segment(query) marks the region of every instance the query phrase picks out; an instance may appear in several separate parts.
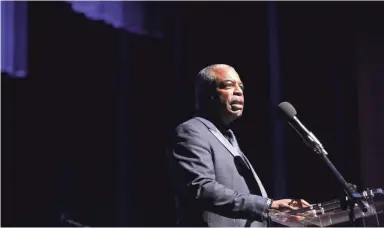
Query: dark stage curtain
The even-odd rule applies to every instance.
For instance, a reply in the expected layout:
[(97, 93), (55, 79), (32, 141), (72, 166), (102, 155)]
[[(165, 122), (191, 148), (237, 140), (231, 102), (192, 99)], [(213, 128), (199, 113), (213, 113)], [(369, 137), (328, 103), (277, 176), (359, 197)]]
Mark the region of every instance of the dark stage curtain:
[[(367, 142), (361, 139), (366, 137), (367, 131), (362, 130), (373, 125), (367, 125), (369, 120), (361, 116), (361, 110), (369, 111), (360, 107), (358, 100), (363, 101), (368, 97), (361, 88), (362, 78), (375, 77), (361, 74), (367, 66), (364, 60), (368, 56), (357, 52), (360, 47), (369, 45), (370, 41), (366, 40), (356, 43), (363, 31), (370, 31), (370, 37), (373, 39), (376, 30), (382, 30), (380, 23), (383, 19), (380, 13), (383, 4), (371, 4), (367, 3), (355, 4), (336, 3), (331, 4), (319, 3), (280, 3), (279, 16), (281, 20), (281, 52), (283, 79), (282, 81), (285, 99), (293, 103), (298, 111), (298, 116), (306, 125), (321, 141), (328, 150), (330, 159), (346, 180), (357, 185), (360, 189), (382, 187), (380, 182), (369, 182), (360, 174), (368, 171), (368, 166), (361, 157), (371, 157), (379, 147), (373, 145), (371, 152), (366, 152)], [(286, 133), (288, 157), (286, 162), (289, 181), (288, 193), (297, 197), (304, 197), (313, 202), (334, 198), (342, 194), (341, 186), (325, 164), (301, 142), (296, 134), (287, 127)], [(381, 96), (368, 96), (375, 104), (381, 100)], [(380, 137), (375, 127), (368, 130), (376, 137)], [(376, 57), (375, 62), (383, 64), (382, 58)], [(379, 48), (381, 42), (377, 41), (374, 46)], [(383, 85), (381, 81), (376, 80), (378, 86)], [(309, 174), (299, 178), (304, 173)], [(370, 160), (372, 165), (377, 163)]]
[[(371, 188), (383, 188), (384, 184), (384, 179), (381, 174), (382, 166), (384, 163), (383, 146), (384, 134), (384, 69), (384, 28), (378, 25), (382, 22), (381, 8), (377, 6), (374, 10), (370, 10), (371, 14), (366, 16), (363, 24), (360, 20), (358, 32), (355, 39), (355, 60), (357, 63), (358, 87), (358, 103), (360, 155), (359, 156), (361, 167), (360, 177), (363, 179), (363, 186)], [(370, 218), (367, 222), (368, 226), (376, 226), (377, 223), (376, 218)], [(384, 217), (382, 214), (378, 217), (381, 227), (384, 223)]]
[[(352, 8), (342, 4), (336, 4), (332, 6), (335, 11), (330, 11), (330, 5), (317, 3), (312, 4), (282, 3), (279, 7), (279, 15), (281, 22), (281, 55), (282, 87), (284, 100), (291, 102), (296, 108), (299, 118), (319, 139), (328, 151), (330, 159), (346, 180), (360, 186), (361, 180), (358, 174), (360, 170), (359, 160), (357, 159), (359, 150), (357, 117), (357, 76), (355, 70), (353, 53), (354, 45), (354, 30), (353, 25), (350, 21), (352, 17)], [(303, 197), (312, 202), (317, 202), (332, 199), (343, 193), (342, 187), (324, 162), (302, 142), (300, 137), (286, 124), (285, 135), (286, 139), (287, 161), (288, 194), (297, 197)]]
[(27, 19), (28, 15), (27, 10), (27, 2), (19, 1), (1, 1), (1, 69), (1, 73), (9, 77), (22, 78), (26, 77), (28, 69), (27, 60), (28, 62), (27, 56), (28, 48), (27, 44), (28, 36), (28, 24)]
[(160, 38), (164, 37), (164, 33), (163, 8), (157, 3), (149, 3), (142, 1), (101, 1), (97, 2), (93, 1), (66, 1), (70, 2), (74, 11), (83, 14), (88, 18), (92, 20), (100, 20), (116, 28), (125, 30), (135, 34), (137, 34)]
[[(166, 94), (169, 89), (161, 76), (168, 71), (168, 59), (164, 58), (165, 44), (162, 40), (148, 36), (135, 35), (124, 30), (119, 30), (101, 21), (88, 20), (84, 15), (73, 12), (70, 4), (62, 2), (36, 2), (29, 4), (29, 51), (28, 58), (30, 67), (28, 75), (24, 80), (13, 80), (4, 76), (2, 87), (4, 92), (6, 109), (3, 120), (6, 124), (8, 134), (3, 134), (3, 147), (8, 149), (3, 151), (3, 163), (6, 167), (2, 173), (3, 179), (12, 184), (3, 186), (3, 193), (9, 193), (3, 199), (3, 207), (9, 209), (2, 212), (8, 215), (2, 217), (3, 225), (16, 226), (45, 226), (66, 225), (60, 222), (61, 217), (65, 212), (69, 218), (89, 226), (124, 226), (140, 224), (140, 214), (148, 211), (154, 214), (154, 220), (147, 219), (148, 223), (159, 221), (158, 217), (167, 212), (149, 204), (161, 204), (162, 196), (166, 195), (161, 178), (156, 178), (160, 183), (153, 183), (154, 178), (146, 178), (150, 175), (161, 175), (161, 168), (154, 166), (163, 159), (162, 151), (165, 134), (162, 129), (166, 122), (158, 120), (169, 111)], [(152, 101), (156, 94), (161, 94), (161, 103)], [(135, 175), (141, 170), (149, 171)]]

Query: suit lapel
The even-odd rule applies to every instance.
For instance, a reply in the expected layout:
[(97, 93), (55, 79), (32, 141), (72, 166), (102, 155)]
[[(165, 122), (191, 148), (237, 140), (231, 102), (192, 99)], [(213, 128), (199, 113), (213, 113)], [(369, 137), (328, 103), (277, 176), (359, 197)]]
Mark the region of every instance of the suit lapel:
[[(257, 183), (260, 189), (261, 193), (263, 197), (267, 197), (267, 194), (258, 176), (254, 170), (251, 164), (245, 155), (241, 156), (239, 151), (233, 146), (229, 143), (229, 142), (217, 128), (211, 122), (200, 117), (194, 117), (197, 119), (207, 126), (207, 127), (214, 136), (221, 142), (234, 157), (239, 156), (244, 158), (248, 164)], [(238, 145), (237, 141), (235, 138), (236, 145)]]
[(194, 117), (197, 119), (207, 126), (207, 127), (214, 136), (221, 142), (234, 157), (239, 156), (241, 156), (240, 155), (237, 149), (235, 149), (223, 135), (212, 123), (204, 119), (199, 117)]
[(257, 183), (260, 189), (260, 191), (263, 197), (268, 197), (265, 189), (264, 188), (262, 183), (258, 176), (254, 170), (248, 159), (247, 159), (245, 155), (244, 156), (244, 157), (246, 161), (249, 165), (253, 175), (256, 180)]
[(234, 157), (239, 156), (240, 156), (239, 152), (234, 148), (222, 134), (218, 130), (216, 131), (213, 129), (209, 129), (214, 136), (221, 142)]

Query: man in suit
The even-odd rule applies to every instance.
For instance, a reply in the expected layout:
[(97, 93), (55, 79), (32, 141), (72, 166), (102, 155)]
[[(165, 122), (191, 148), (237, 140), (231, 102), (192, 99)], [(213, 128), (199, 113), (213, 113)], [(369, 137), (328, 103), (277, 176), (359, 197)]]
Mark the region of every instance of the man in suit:
[(234, 68), (228, 65), (216, 64), (207, 67), (200, 71), (195, 84), (196, 106), (196, 115), (191, 119), (179, 125), (176, 129), (169, 155), (170, 161), (170, 177), (175, 197), (177, 226), (229, 226), (233, 227), (242, 226), (267, 226), (269, 208), (279, 210), (284, 208), (297, 209), (299, 205), (310, 206), (304, 199), (296, 201), (289, 199), (273, 200), (268, 197), (263, 185), (249, 161), (240, 149), (235, 137), (230, 128), (231, 123), (242, 116), (244, 104), (243, 83)]

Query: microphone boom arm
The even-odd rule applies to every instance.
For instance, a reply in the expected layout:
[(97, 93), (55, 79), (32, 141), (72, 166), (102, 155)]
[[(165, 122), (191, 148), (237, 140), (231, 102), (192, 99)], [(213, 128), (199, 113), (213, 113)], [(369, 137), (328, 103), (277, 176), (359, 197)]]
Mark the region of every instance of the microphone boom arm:
[(355, 190), (352, 185), (347, 183), (346, 181), (336, 168), (329, 159), (324, 153), (318, 153), (327, 165), (332, 171), (335, 175), (339, 182), (341, 183), (345, 190), (349, 198), (352, 202), (350, 203), (354, 203), (351, 205), (353, 206), (356, 202), (363, 212), (367, 212), (368, 210), (368, 206), (364, 203), (363, 203), (361, 195), (356, 192), (356, 188)]

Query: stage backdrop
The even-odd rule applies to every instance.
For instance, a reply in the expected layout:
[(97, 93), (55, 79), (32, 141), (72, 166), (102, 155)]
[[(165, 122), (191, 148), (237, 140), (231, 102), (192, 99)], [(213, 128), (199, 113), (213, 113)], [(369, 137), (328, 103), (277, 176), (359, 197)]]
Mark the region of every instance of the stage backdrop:
[(28, 50), (28, 23), (27, 2), (19, 1), (1, 1), (1, 73), (9, 76), (19, 78), (23, 78), (27, 76), (28, 70), (27, 58)]
[[(160, 38), (164, 36), (164, 23), (162, 14), (163, 12), (162, 7), (157, 3), (138, 2), (112, 1), (101, 2), (89, 1), (66, 1), (71, 4), (73, 12), (84, 15), (91, 20), (98, 20), (110, 25), (117, 29), (122, 29), (137, 34)], [(1, 72), (11, 77), (22, 78), (27, 77), (28, 68), (27, 59), (28, 51), (28, 23), (28, 1), (1, 1)]]
[(359, 82), (358, 84), (359, 98), (358, 102), (359, 106), (359, 111), (360, 149), (360, 153), (362, 168), (361, 174), (363, 179), (364, 186), (372, 188), (384, 187), (384, 177), (378, 173), (383, 172), (384, 158), (384, 146), (383, 142), (384, 138), (384, 42), (384, 30), (377, 30), (374, 32), (361, 31), (356, 38), (356, 51), (357, 55), (356, 62), (358, 65), (358, 74)]

